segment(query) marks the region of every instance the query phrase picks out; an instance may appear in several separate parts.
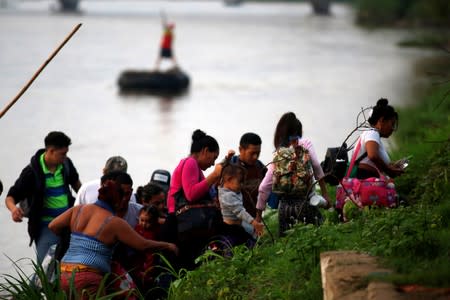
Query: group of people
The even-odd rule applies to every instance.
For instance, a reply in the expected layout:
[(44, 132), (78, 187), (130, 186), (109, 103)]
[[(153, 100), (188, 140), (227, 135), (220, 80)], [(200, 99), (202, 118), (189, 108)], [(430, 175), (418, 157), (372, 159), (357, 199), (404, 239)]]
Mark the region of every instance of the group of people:
[[(104, 275), (120, 268), (130, 273), (140, 289), (145, 289), (154, 284), (157, 273), (154, 267), (159, 262), (155, 252), (162, 252), (176, 267), (191, 269), (196, 267), (195, 260), (216, 236), (226, 237), (232, 245), (244, 244), (251, 248), (258, 237), (264, 234), (263, 215), (268, 199), (272, 192), (274, 173), (273, 163), (263, 164), (259, 159), (262, 141), (258, 134), (250, 132), (241, 135), (238, 154), (230, 150), (221, 163), (214, 164), (219, 156), (219, 145), (215, 138), (198, 129), (193, 132), (190, 154), (180, 160), (172, 173), (164, 171), (133, 193), (131, 176), (127, 172), (127, 161), (119, 156), (109, 158), (104, 167), (102, 177), (82, 185), (77, 171), (67, 154), (71, 140), (63, 132), (50, 132), (45, 139), (45, 148), (37, 151), (8, 192), (5, 202), (14, 222), (20, 222), (28, 216), (28, 230), (31, 242), (36, 244), (37, 262), (41, 263), (51, 245), (61, 243), (60, 235), (67, 234), (67, 243), (60, 257), (61, 285), (66, 292), (70, 290), (70, 278), (74, 275), (76, 292), (95, 293)], [(393, 178), (404, 171), (391, 162), (380, 138), (388, 138), (398, 126), (398, 115), (386, 99), (379, 99), (368, 121), (372, 129), (361, 133), (362, 145), (359, 156), (365, 156), (358, 165), (358, 178), (376, 176), (382, 171)], [(300, 146), (306, 149), (312, 165), (313, 175), (329, 208), (332, 204), (324, 179), (324, 175), (311, 140), (303, 136), (302, 124), (293, 111), (281, 115), (275, 130), (273, 143), (275, 150), (283, 147)], [(279, 204), (279, 235), (283, 233), (297, 222), (319, 224), (323, 221), (319, 208), (309, 204), (308, 196), (278, 194)], [(194, 216), (197, 209), (217, 212), (202, 229), (195, 226), (197, 221), (186, 216)], [(212, 166), (214, 170), (206, 176), (202, 173)], [(77, 193), (76, 200), (72, 195), (71, 189)]]

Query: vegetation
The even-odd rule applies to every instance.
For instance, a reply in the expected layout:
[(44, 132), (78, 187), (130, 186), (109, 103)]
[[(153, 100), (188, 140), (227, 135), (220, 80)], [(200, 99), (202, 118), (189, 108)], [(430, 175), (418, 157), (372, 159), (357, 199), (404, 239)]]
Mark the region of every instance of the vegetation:
[(395, 25), (399, 24), (408, 25), (431, 26), (441, 26), (450, 27), (450, 21), (449, 17), (450, 13), (450, 3), (446, 0), (353, 0), (357, 10), (357, 22), (361, 24), (374, 26), (387, 25)]
[[(392, 153), (394, 158), (413, 155), (408, 171), (396, 181), (397, 190), (406, 198), (407, 204), (395, 209), (373, 209), (363, 211), (348, 223), (339, 223), (336, 212), (323, 211), (327, 218), (326, 223), (319, 227), (298, 225), (285, 237), (272, 241), (270, 234), (261, 240), (260, 245), (250, 251), (239, 247), (234, 249), (234, 255), (230, 258), (219, 257), (211, 260), (208, 253), (202, 258), (203, 264), (198, 270), (191, 272), (173, 284), (169, 295), (171, 299), (322, 299), (322, 295), (319, 262), (319, 254), (324, 251), (337, 250), (357, 250), (381, 257), (386, 266), (396, 271), (394, 275), (387, 275), (378, 279), (391, 281), (398, 285), (407, 284), (417, 284), (436, 287), (450, 287), (450, 263), (449, 259), (450, 247), (450, 186), (448, 182), (450, 153), (449, 134), (450, 130), (449, 117), (450, 107), (449, 103), (450, 83), (435, 89), (418, 106), (400, 110), (400, 128), (396, 135), (398, 149)], [(265, 219), (273, 233), (276, 222), (276, 214), (273, 210)]]

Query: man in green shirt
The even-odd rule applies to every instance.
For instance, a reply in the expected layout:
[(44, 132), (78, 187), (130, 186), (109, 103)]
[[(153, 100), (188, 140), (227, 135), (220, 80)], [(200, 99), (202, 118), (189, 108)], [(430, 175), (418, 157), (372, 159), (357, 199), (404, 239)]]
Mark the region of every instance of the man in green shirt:
[(76, 192), (81, 185), (78, 173), (72, 162), (67, 156), (71, 142), (70, 138), (61, 132), (53, 131), (48, 134), (45, 139), (45, 149), (38, 150), (29, 163), (22, 171), (15, 183), (9, 190), (5, 201), (6, 207), (10, 210), (12, 218), (14, 222), (22, 222), (23, 217), (28, 217), (28, 231), (30, 238), (30, 245), (35, 241), (37, 256), (37, 262), (41, 263), (51, 245), (56, 244), (60, 239), (48, 229), (48, 224), (56, 217), (73, 205), (74, 201), (71, 188)]

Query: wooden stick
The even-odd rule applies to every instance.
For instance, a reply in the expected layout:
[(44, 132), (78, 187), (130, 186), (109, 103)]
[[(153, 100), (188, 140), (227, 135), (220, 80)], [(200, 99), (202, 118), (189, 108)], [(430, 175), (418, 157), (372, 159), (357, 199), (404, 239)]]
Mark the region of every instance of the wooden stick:
[(41, 66), (36, 72), (33, 76), (28, 82), (20, 91), (16, 96), (0, 113), (0, 118), (2, 118), (5, 113), (15, 104), (24, 93), (31, 85), (36, 78), (38, 77), (41, 72), (48, 64), (57, 54), (60, 50), (69, 40), (75, 34), (77, 30), (81, 27), (82, 23), (79, 23), (65, 39), (58, 47), (48, 58)]

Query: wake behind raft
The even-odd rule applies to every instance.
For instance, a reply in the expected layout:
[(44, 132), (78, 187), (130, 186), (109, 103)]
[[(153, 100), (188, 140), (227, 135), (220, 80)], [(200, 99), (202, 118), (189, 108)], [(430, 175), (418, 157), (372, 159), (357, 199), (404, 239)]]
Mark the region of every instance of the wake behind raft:
[(118, 80), (118, 84), (121, 92), (136, 92), (153, 93), (176, 94), (182, 93), (188, 88), (190, 81), (189, 76), (179, 68), (173, 68), (166, 71), (148, 71), (126, 70), (122, 72)]

